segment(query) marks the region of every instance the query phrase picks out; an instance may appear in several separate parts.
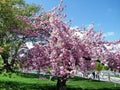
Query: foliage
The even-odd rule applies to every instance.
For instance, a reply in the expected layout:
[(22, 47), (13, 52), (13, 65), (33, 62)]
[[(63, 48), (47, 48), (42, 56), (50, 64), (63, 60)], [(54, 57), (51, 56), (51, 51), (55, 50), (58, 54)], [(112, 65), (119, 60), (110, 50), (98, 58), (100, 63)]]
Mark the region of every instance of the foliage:
[(22, 21), (17, 19), (16, 17), (17, 15), (21, 15), (23, 16), (25, 15), (27, 17), (31, 17), (33, 14), (34, 13), (38, 12), (40, 10), (40, 6), (34, 5), (36, 4), (32, 4), (30, 5), (25, 3), (24, 0), (1, 0), (0, 3), (0, 14), (1, 12), (0, 17), (0, 55), (2, 56), (3, 60), (3, 65), (4, 65), (3, 69), (8, 69), (9, 71), (11, 67), (14, 68), (13, 63), (14, 65), (15, 61), (19, 48), (24, 41), (24, 38), (19, 38), (18, 33), (13, 32), (14, 30), (21, 29), (24, 27), (26, 27), (26, 24)]
[(3, 66), (3, 61), (1, 55), (0, 56), (0, 70)]
[(96, 62), (96, 66), (95, 70), (99, 71), (103, 70), (104, 66), (104, 65), (99, 62)]
[(16, 15), (21, 15), (30, 17), (31, 16), (33, 12), (38, 12), (40, 8), (40, 7), (33, 4), (30, 5), (25, 3), (24, 0), (4, 0), (4, 2), (2, 1), (0, 1), (0, 9), (1, 7), (0, 12), (1, 12), (0, 17), (0, 29), (1, 27), (0, 32), (2, 29), (3, 32), (8, 31), (10, 31), (12, 29), (18, 29), (16, 28), (20, 27), (21, 24), (20, 21), (19, 22), (16, 18)]
[(103, 69), (104, 70), (109, 70), (109, 67), (108, 66), (104, 66)]

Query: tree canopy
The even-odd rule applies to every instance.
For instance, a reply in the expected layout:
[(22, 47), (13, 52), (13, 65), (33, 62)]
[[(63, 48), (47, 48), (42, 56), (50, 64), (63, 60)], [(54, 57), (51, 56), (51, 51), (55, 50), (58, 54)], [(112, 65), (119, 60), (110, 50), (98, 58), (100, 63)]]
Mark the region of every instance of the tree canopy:
[[(18, 33), (15, 33), (14, 30), (21, 29), (26, 27), (25, 23), (22, 21), (17, 19), (16, 16), (18, 15), (25, 16), (29, 18), (30, 17), (35, 13), (39, 12), (40, 8), (41, 7), (34, 4), (26, 4), (24, 0), (1, 0), (0, 3), (0, 14), (1, 12), (0, 17), (0, 53), (4, 61), (4, 63), (2, 63), (6, 66), (2, 69), (4, 69), (4, 68), (8, 70), (9, 69), (11, 69), (6, 67), (12, 66), (7, 62), (12, 62), (13, 64), (13, 58), (15, 59), (16, 55), (17, 57), (17, 52), (19, 48), (19, 47), (21, 44), (23, 40), (24, 42), (23, 38), (19, 38), (18, 35)], [(12, 57), (11, 61), (9, 58), (11, 58)]]

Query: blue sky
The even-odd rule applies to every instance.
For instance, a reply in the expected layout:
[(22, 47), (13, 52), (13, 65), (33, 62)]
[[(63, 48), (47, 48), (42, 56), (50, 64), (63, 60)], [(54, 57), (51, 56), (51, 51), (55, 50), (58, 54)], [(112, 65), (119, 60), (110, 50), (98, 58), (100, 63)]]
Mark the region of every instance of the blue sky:
[[(106, 40), (115, 40), (120, 39), (120, 0), (64, 0), (63, 5), (63, 6), (67, 6), (66, 7), (64, 11), (67, 15), (66, 20), (72, 20), (71, 25), (73, 27), (77, 26), (80, 27), (81, 25), (85, 25), (87, 26), (92, 23), (94, 23), (94, 24), (96, 31), (102, 30), (103, 31), (105, 36), (106, 36)], [(60, 0), (25, 0), (26, 2), (30, 4), (31, 3), (40, 4), (40, 5), (42, 4), (45, 9), (48, 10), (49, 10), (58, 5), (59, 1)]]

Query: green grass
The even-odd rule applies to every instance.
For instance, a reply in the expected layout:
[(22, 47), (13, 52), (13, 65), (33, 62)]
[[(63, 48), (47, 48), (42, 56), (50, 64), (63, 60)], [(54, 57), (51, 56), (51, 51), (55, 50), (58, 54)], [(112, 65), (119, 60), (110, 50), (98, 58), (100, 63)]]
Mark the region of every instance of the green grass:
[[(4, 73), (0, 75), (0, 90), (55, 90), (56, 88), (56, 82), (58, 81), (54, 80), (56, 81), (51, 81), (49, 80), (49, 76), (44, 76), (48, 79), (44, 80), (39, 79), (37, 75), (33, 74), (18, 73), (8, 74)], [(90, 80), (78, 77), (73, 77), (75, 78), (70, 78), (67, 82), (67, 90), (82, 90), (80, 89), (87, 90), (96, 90), (94, 89), (99, 90), (97, 89), (101, 90), (106, 89), (111, 90), (115, 90), (119, 89), (120, 90), (120, 84), (116, 84), (116, 87), (114, 83), (109, 82), (105, 82), (93, 80)]]

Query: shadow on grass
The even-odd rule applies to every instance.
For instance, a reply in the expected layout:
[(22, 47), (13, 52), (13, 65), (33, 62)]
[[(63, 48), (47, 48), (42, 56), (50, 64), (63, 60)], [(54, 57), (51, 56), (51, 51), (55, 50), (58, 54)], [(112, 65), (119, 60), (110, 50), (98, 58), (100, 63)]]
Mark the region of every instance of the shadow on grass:
[(16, 72), (16, 75), (27, 78), (38, 78), (38, 75), (33, 73), (28, 73), (30, 74), (21, 72)]
[[(1, 82), (0, 80), (0, 90), (56, 90), (56, 86), (55, 85), (47, 84), (36, 84), (38, 83), (29, 84), (17, 82), (8, 81), (10, 82), (5, 81), (7, 82)], [(93, 89), (85, 89), (84, 87), (84, 89), (80, 87), (79, 88), (77, 87), (72, 87), (68, 85), (67, 88), (67, 90), (96, 90), (92, 88)], [(116, 88), (112, 87), (114, 88), (105, 88), (95, 89), (98, 90), (120, 90), (120, 88)]]
[(96, 80), (84, 78), (82, 77), (75, 76), (74, 78), (68, 78), (71, 79), (73, 81), (82, 81), (80, 80), (84, 81), (88, 81), (89, 83), (89, 81), (98, 82), (104, 82), (102, 81)]
[[(17, 72), (16, 73), (17, 75), (25, 78), (39, 78), (39, 75), (38, 74), (30, 73)], [(50, 75), (46, 75), (40, 74), (41, 77), (46, 77), (44, 78), (49, 79), (50, 77)]]
[(88, 80), (88, 79), (76, 76), (73, 77), (75, 78), (71, 78), (71, 77), (69, 78), (73, 80), (71, 81), (75, 81), (84, 80)]
[(80, 80), (84, 81), (88, 81), (89, 83), (89, 81), (92, 82), (106, 82), (104, 81), (103, 81), (91, 79), (80, 77), (76, 76), (73, 78), (68, 78), (71, 79), (73, 81), (82, 81)]
[[(0, 82), (0, 90), (57, 90), (55, 85), (46, 84), (42, 85), (38, 84), (28, 84), (24, 83), (12, 82)], [(82, 90), (82, 88), (75, 88), (67, 87), (67, 90)]]
[(36, 83), (32, 84), (29, 84), (17, 82), (0, 82), (0, 90), (56, 90), (55, 86), (54, 85), (46, 84), (41, 85), (43, 84), (36, 84), (38, 83), (34, 84)]

